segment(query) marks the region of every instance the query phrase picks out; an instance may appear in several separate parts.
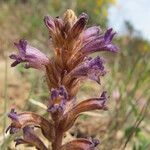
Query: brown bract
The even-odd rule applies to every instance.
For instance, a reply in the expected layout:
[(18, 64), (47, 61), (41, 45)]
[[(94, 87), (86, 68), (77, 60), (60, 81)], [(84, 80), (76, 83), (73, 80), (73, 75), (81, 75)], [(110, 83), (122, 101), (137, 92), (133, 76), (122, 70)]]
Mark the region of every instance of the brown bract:
[[(54, 59), (53, 57), (50, 62), (47, 66), (46, 64), (47, 75), (47, 79), (50, 90), (53, 87), (58, 88), (56, 87), (60, 87), (60, 85), (64, 85), (68, 91), (70, 98), (74, 97), (76, 95), (79, 85), (80, 81), (79, 83), (78, 79), (74, 79), (70, 77), (70, 79), (64, 79), (67, 74), (73, 70), (76, 66), (82, 62), (85, 56), (83, 56), (81, 52), (78, 51), (81, 49), (82, 45), (83, 38), (82, 33), (85, 28), (88, 18), (88, 16), (84, 13), (79, 16), (77, 20), (77, 18), (72, 10), (67, 10), (64, 14), (63, 19), (58, 18), (52, 19), (48, 17), (45, 18), (45, 22), (47, 27), (48, 27), (50, 35), (51, 36), (55, 54)], [(53, 26), (51, 29), (49, 23), (47, 22), (51, 22), (51, 26)]]

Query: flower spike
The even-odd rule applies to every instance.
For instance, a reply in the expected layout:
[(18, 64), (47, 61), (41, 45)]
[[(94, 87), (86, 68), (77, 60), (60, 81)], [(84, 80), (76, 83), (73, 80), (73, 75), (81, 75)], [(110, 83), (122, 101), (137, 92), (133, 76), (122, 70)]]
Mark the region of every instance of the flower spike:
[(48, 29), (52, 47), (54, 51), (54, 56), (50, 59), (44, 54), (37, 49), (29, 45), (26, 40), (20, 40), (19, 43), (14, 43), (18, 50), (18, 54), (13, 54), (9, 57), (15, 61), (10, 65), (13, 67), (21, 63), (25, 63), (25, 68), (32, 68), (36, 69), (41, 70), (45, 73), (46, 80), (50, 93), (50, 97), (47, 104), (47, 119), (37, 114), (32, 112), (17, 113), (13, 108), (10, 112), (8, 116), (11, 120), (11, 125), (7, 128), (6, 132), (9, 132), (10, 134), (14, 134), (20, 131), (23, 131), (23, 138), (18, 138), (15, 140), (16, 146), (20, 144), (27, 144), (31, 145), (35, 147), (39, 150), (47, 150), (50, 148), (45, 146), (45, 142), (40, 139), (34, 130), (37, 128), (41, 129), (41, 132), (48, 141), (51, 142), (52, 150), (94, 150), (99, 143), (99, 140), (95, 139), (87, 139), (79, 138), (74, 140), (67, 143), (62, 144), (64, 133), (72, 127), (79, 115), (86, 111), (91, 111), (96, 109), (101, 110), (106, 110), (108, 109), (106, 104), (108, 97), (105, 91), (98, 97), (85, 100), (77, 104), (77, 93), (80, 88), (81, 84), (84, 79), (90, 79), (100, 84), (100, 78), (106, 74), (106, 70), (104, 64), (105, 63), (103, 58), (98, 56), (96, 57), (89, 57), (90, 54), (103, 51), (108, 52), (117, 52), (118, 48), (112, 41), (116, 33), (111, 28), (107, 30), (103, 33), (100, 27), (96, 26), (86, 27), (89, 18), (87, 14), (83, 12), (78, 18), (72, 10), (68, 9), (64, 14), (62, 18), (58, 17), (52, 18), (51, 16), (47, 16), (43, 19), (45, 24)]

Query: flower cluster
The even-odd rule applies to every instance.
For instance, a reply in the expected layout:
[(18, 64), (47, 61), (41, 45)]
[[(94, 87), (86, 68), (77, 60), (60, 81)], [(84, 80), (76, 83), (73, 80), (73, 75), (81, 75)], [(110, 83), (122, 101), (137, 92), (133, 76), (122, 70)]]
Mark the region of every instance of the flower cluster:
[(118, 48), (111, 42), (116, 32), (114, 32), (110, 29), (103, 33), (101, 29), (97, 26), (86, 28), (86, 26), (88, 19), (88, 14), (83, 13), (77, 18), (75, 14), (72, 10), (68, 10), (64, 13), (63, 18), (58, 17), (54, 18), (47, 16), (44, 19), (45, 24), (48, 29), (49, 33), (52, 43), (54, 52), (54, 56), (50, 59), (44, 54), (40, 51), (33, 47), (28, 44), (26, 40), (20, 40), (19, 43), (15, 43), (15, 45), (18, 49), (20, 53), (10, 55), (10, 58), (15, 61), (11, 64), (12, 68), (20, 63), (25, 63), (25, 68), (33, 68), (44, 71), (47, 83), (50, 93), (50, 97), (48, 101), (47, 111), (51, 117), (51, 120), (43, 117), (39, 115), (32, 112), (17, 113), (13, 108), (8, 116), (12, 121), (11, 125), (8, 127), (7, 132), (9, 131), (11, 135), (21, 130), (23, 131), (23, 138), (15, 139), (16, 145), (21, 144), (29, 144), (34, 146), (40, 150), (48, 150), (45, 144), (35, 132), (35, 128), (40, 128), (42, 133), (52, 144), (52, 150), (93, 150), (99, 144), (98, 140), (94, 139), (86, 139), (80, 138), (69, 142), (65, 144), (62, 144), (63, 136), (66, 131), (72, 127), (75, 121), (82, 112), (98, 109), (107, 110), (106, 102), (108, 97), (107, 98), (106, 90), (102, 92), (99, 97), (88, 99), (81, 102), (77, 103), (76, 99), (76, 95), (81, 84), (83, 80), (90, 79), (96, 81), (99, 85), (100, 81), (100, 77), (104, 76), (106, 73), (104, 66), (104, 59), (98, 56), (94, 58), (90, 57), (89, 55), (95, 52), (105, 51), (112, 52), (117, 52)]

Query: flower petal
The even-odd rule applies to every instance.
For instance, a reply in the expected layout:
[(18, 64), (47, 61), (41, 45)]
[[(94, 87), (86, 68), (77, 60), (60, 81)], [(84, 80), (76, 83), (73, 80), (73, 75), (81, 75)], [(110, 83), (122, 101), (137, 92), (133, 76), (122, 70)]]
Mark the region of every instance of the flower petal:
[(92, 139), (94, 140), (90, 139), (79, 138), (79, 139), (74, 140), (69, 142), (65, 144), (61, 147), (61, 150), (94, 150), (94, 149), (99, 143), (97, 139)]
[(83, 40), (86, 41), (91, 37), (93, 37), (99, 35), (101, 31), (100, 27), (96, 26), (93, 26), (88, 28), (84, 31), (83, 36)]
[(56, 120), (60, 118), (63, 113), (65, 109), (65, 105), (67, 101), (68, 97), (68, 95), (67, 91), (64, 86), (59, 87), (61, 88), (56, 89), (52, 89), (51, 92), (51, 97), (49, 101), (48, 110), (48, 112), (50, 112), (53, 119)]
[(11, 117), (12, 122), (10, 126), (7, 128), (6, 132), (10, 131), (10, 134), (13, 134), (17, 132), (21, 129), (22, 129), (27, 126), (33, 126), (40, 127), (44, 136), (50, 141), (52, 140), (55, 135), (54, 134), (54, 128), (53, 124), (44, 118), (34, 113), (30, 112), (19, 113), (19, 114), (13, 109), (11, 109), (11, 111), (8, 116), (9, 116), (10, 119)]
[(16, 144), (14, 145), (16, 146), (20, 144), (28, 144), (36, 147), (37, 149), (42, 150), (48, 150), (48, 148), (46, 148), (46, 147), (42, 141), (41, 141), (37, 135), (35, 135), (33, 128), (27, 126), (23, 128), (23, 139), (19, 138), (15, 140)]
[(106, 103), (108, 97), (106, 95), (106, 91), (105, 91), (101, 94), (100, 98), (94, 98), (83, 101), (78, 104), (71, 109), (70, 111), (66, 112), (60, 121), (60, 129), (61, 127), (63, 131), (66, 131), (71, 128), (77, 118), (80, 114), (81, 113), (87, 111), (89, 111), (97, 109), (107, 110)]
[(54, 31), (55, 27), (54, 19), (53, 18), (49, 16), (45, 16), (44, 18), (44, 22), (47, 28), (52, 32)]

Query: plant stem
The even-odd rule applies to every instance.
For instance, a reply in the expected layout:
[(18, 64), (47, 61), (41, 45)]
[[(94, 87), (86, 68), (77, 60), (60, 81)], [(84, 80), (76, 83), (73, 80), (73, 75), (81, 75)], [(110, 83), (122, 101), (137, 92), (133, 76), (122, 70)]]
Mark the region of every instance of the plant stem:
[[(4, 85), (5, 83), (4, 87), (5, 85), (4, 90), (4, 111), (3, 115), (4, 113), (3, 127), (3, 137), (5, 141), (5, 133), (6, 125), (7, 119), (6, 121), (7, 117), (6, 115), (7, 113), (7, 78), (8, 72), (7, 67), (8, 69), (7, 64), (7, 56), (5, 59), (5, 76), (4, 83), (5, 81)], [(5, 147), (5, 146), (4, 145), (4, 147)]]
[(5, 80), (4, 78), (5, 83), (4, 96), (5, 97), (4, 102), (4, 126), (2, 127), (4, 127), (3, 131), (5, 131), (3, 133), (5, 134), (6, 121), (6, 117), (7, 105), (7, 59), (6, 57), (5, 64)]
[(56, 135), (55, 138), (54, 142), (52, 144), (52, 150), (60, 150), (60, 148), (62, 144), (63, 132), (61, 130), (57, 129), (55, 131), (56, 134), (54, 135)]

